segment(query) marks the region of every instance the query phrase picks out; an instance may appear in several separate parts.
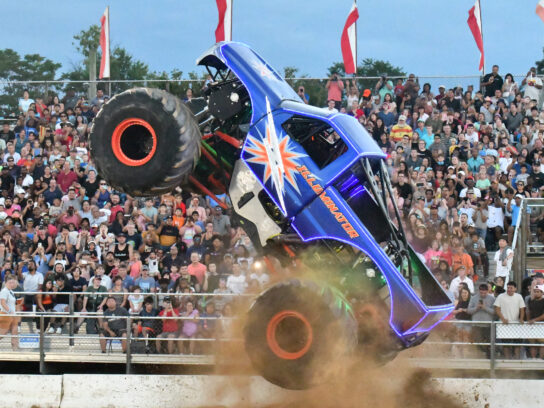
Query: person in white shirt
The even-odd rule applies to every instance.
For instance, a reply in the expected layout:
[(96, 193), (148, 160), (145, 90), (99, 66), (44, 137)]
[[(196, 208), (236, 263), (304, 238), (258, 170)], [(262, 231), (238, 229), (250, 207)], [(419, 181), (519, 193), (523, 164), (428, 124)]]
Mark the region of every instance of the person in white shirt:
[(496, 263), (496, 276), (504, 277), (505, 283), (508, 283), (509, 278), (513, 260), (514, 252), (507, 246), (507, 242), (503, 237), (499, 241), (499, 250), (495, 254), (494, 259)]
[(232, 270), (233, 274), (227, 277), (226, 287), (236, 294), (243, 294), (247, 287), (246, 277), (241, 273), (240, 265), (234, 262)]
[(543, 84), (541, 79), (536, 76), (536, 67), (531, 67), (527, 75), (522, 81), (522, 86), (525, 86), (524, 93), (524, 97), (533, 100), (537, 100), (537, 107), (541, 108), (540, 107), (540, 101)]
[(456, 272), (458, 276), (451, 281), (450, 286), (450, 290), (454, 295), (457, 300), (459, 296), (459, 288), (462, 283), (466, 284), (471, 294), (475, 293), (474, 292), (474, 284), (472, 280), (467, 275), (466, 267), (462, 265), (458, 267)]
[(335, 107), (335, 101), (333, 100), (329, 100), (328, 103), (327, 107), (323, 108), (324, 109), (329, 113), (338, 113), (338, 111)]
[[(499, 295), (494, 303), (495, 311), (503, 324), (518, 323), (524, 321), (525, 313), (525, 303), (522, 296), (517, 293), (517, 287), (516, 282), (512, 281), (507, 284), (507, 288), (506, 292)], [(512, 348), (514, 349), (514, 359), (520, 359), (520, 347), (504, 347), (504, 352), (507, 359), (511, 358), (512, 352)]]
[(19, 347), (18, 331), (18, 324), (19, 318), (10, 316), (3, 316), (7, 314), (14, 314), (16, 311), (16, 299), (13, 291), (18, 285), (17, 277), (14, 275), (7, 275), (4, 285), (0, 293), (0, 337), (8, 333), (8, 332), (12, 335), (11, 340), (12, 349), (16, 351)]
[(499, 197), (495, 197), (494, 201), (488, 206), (488, 213), (487, 226), (488, 230), (486, 236), (486, 246), (489, 248), (496, 248), (496, 243), (500, 238), (503, 232), (504, 228), (504, 215), (503, 205)]

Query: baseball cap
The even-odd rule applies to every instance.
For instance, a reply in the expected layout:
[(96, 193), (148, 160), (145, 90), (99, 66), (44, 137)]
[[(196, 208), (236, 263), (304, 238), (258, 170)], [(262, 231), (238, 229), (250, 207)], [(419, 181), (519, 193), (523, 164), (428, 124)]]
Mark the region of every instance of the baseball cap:
[(439, 85), (438, 89), (442, 89), (440, 88), (446, 89), (445, 85)]
[(518, 198), (523, 199), (524, 198), (521, 194), (517, 194), (516, 193), (515, 198)]
[(363, 97), (368, 97), (372, 94), (371, 93), (370, 89), (365, 89), (363, 92)]
[(544, 285), (536, 285), (534, 288), (534, 290), (538, 290), (542, 292), (544, 292)]
[(405, 115), (400, 115), (398, 119), (399, 121), (403, 120), (405, 121), (407, 119)]

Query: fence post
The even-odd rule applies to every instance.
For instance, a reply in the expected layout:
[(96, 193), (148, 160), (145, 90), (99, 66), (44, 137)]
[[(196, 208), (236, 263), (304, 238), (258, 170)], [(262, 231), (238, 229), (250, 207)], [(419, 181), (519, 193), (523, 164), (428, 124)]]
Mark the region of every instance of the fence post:
[(490, 328), (490, 378), (495, 378), (495, 371), (496, 349), (496, 322), (492, 320)]
[(131, 316), (130, 316), (126, 319), (127, 323), (126, 346), (126, 375), (131, 374), (131, 341), (132, 333), (131, 320)]
[(72, 292), (69, 297), (69, 311), (70, 315), (69, 320), (69, 337), (70, 335), (69, 342), (69, 346), (74, 346), (74, 337), (73, 339), (74, 333), (74, 295)]
[(44, 342), (45, 338), (44, 333), (44, 317), (42, 314), (39, 318), (40, 327), (39, 340), (39, 354), (40, 352), (39, 370), (40, 374), (45, 374), (45, 363), (44, 358), (45, 360)]

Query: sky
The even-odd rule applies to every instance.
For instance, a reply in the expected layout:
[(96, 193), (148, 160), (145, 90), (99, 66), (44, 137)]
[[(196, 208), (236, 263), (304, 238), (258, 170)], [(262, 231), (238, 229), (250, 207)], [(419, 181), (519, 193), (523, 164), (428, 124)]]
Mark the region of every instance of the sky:
[[(111, 43), (126, 48), (134, 57), (147, 63), (152, 70), (169, 72), (175, 68), (186, 72), (197, 70), (194, 60), (215, 42), (214, 31), (217, 24), (217, 8), (214, 0), (47, 0), (2, 0), (2, 23), (0, 27), (0, 48), (12, 48), (21, 54), (38, 53), (63, 64), (63, 71), (81, 60), (72, 43), (72, 36), (93, 24), (97, 24), (106, 6), (110, 6)], [(458, 84), (475, 83), (478, 73), (479, 53), (466, 22), (473, 0), (359, 0), (358, 43), (358, 59), (369, 58), (386, 60), (408, 72), (414, 72), (425, 83), (425, 76), (475, 76), (470, 79), (443, 79), (429, 80), (435, 88), (441, 83), (451, 86)], [(340, 35), (353, 0), (234, 0), (233, 15), (233, 39), (247, 43), (281, 73), (286, 65), (298, 67), (300, 73), (323, 78), (332, 62), (341, 60)], [(499, 64), (501, 73), (525, 74), (533, 63), (543, 57), (544, 23), (535, 15), (536, 0), (481, 0), (486, 71), (494, 64)]]

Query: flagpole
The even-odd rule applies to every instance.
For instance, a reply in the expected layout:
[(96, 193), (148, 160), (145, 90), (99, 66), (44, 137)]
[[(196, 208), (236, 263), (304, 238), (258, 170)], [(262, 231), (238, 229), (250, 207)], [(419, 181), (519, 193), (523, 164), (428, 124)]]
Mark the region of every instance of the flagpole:
[(109, 4), (107, 7), (107, 20), (108, 28), (107, 26), (108, 34), (108, 51), (109, 71), (108, 86), (108, 95), (111, 99), (111, 62), (110, 41), (111, 34), (110, 27), (110, 21)]
[(231, 3), (230, 21), (230, 40), (233, 41), (233, 34), (232, 36), (233, 30), (233, 26), (232, 22), (233, 16), (233, 8), (234, 0), (232, 0)]
[[(479, 13), (481, 29), (482, 47), (482, 53), (484, 50), (483, 31), (483, 23), (481, 11), (481, 2), (482, 1), (478, 0), (479, 8)], [(485, 74), (485, 55), (484, 58), (484, 62), (482, 68), (482, 76), (486, 75)]]
[[(355, 22), (355, 60), (354, 62), (355, 66), (355, 70), (353, 76), (355, 79), (357, 75), (357, 65), (358, 55), (357, 53), (358, 45), (357, 26), (357, 19)], [(357, 0), (354, 0), (355, 7), (357, 8)]]

